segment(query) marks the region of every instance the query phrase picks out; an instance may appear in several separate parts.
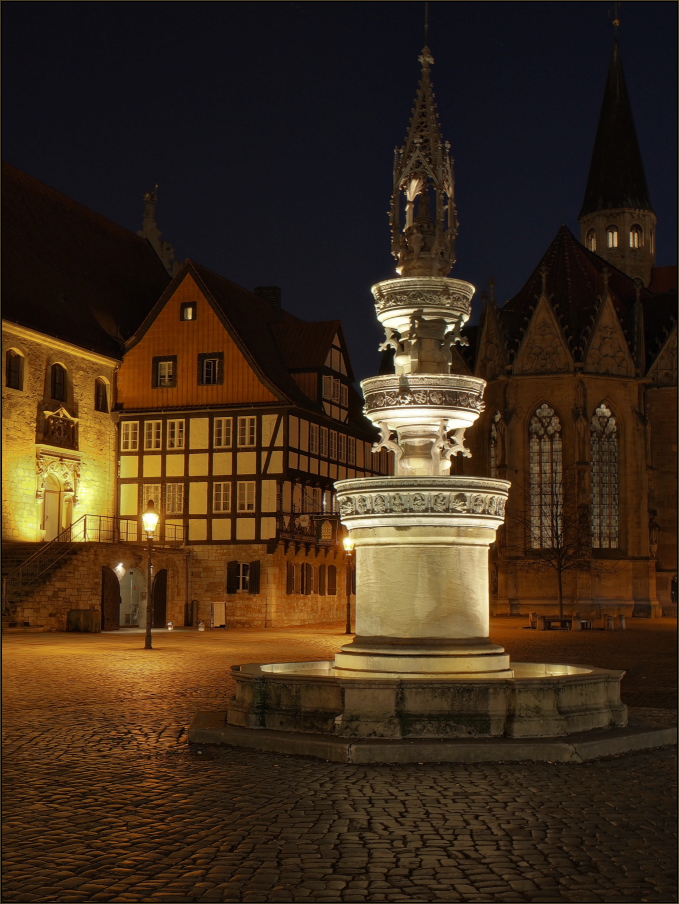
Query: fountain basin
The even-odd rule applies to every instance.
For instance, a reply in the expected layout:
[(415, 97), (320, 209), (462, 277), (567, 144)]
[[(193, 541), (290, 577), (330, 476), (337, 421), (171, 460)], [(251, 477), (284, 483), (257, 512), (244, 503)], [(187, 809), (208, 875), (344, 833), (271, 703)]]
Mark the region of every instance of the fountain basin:
[(627, 724), (627, 707), (620, 701), (620, 684), (624, 671), (563, 664), (535, 663), (512, 663), (513, 676), (469, 675), (352, 674), (334, 667), (333, 660), (295, 663), (249, 664), (232, 667), (237, 692), (228, 710), (228, 725), (252, 729), (304, 732), (336, 737), (401, 739), (418, 738), (553, 738), (593, 729), (620, 728)]

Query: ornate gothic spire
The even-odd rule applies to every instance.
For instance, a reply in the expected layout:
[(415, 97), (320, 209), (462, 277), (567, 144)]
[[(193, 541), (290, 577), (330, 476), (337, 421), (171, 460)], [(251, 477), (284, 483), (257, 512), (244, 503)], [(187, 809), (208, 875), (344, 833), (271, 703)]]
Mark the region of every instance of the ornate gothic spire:
[[(419, 58), (423, 68), (404, 146), (395, 150), (393, 193), (391, 203), (392, 253), (398, 262), (397, 271), (401, 276), (446, 276), (455, 262), (455, 240), (457, 233), (457, 219), (454, 201), (454, 184), (450, 145), (442, 139), (430, 75), (430, 67), (434, 61), (429, 49), (426, 45)], [(405, 201), (405, 214), (402, 218), (403, 201)]]

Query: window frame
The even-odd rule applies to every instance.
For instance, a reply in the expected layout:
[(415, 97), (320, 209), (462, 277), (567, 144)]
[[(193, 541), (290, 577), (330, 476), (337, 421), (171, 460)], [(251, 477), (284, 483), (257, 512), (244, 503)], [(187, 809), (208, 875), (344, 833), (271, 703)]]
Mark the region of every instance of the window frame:
[[(211, 352), (209, 353), (200, 353), (197, 357), (197, 381), (199, 386), (223, 385), (224, 375), (224, 352)], [(214, 361), (216, 364), (216, 369), (215, 378), (207, 382), (205, 379), (205, 363)]]
[[(194, 302), (182, 302), (180, 305), (180, 321), (185, 322), (194, 322), (197, 318), (197, 302), (193, 301)], [(188, 317), (184, 316), (187, 312), (191, 312), (193, 315)]]
[(320, 431), (320, 435), (319, 454), (324, 457), (328, 458), (328, 441), (329, 429), (326, 427), (321, 427)]
[(590, 502), (591, 544), (593, 549), (619, 549), (621, 521), (620, 514), (620, 458), (619, 421), (608, 404), (603, 400), (595, 409), (590, 421)]
[(563, 521), (563, 424), (556, 410), (546, 402), (541, 402), (533, 411), (528, 424), (529, 514), (529, 549), (557, 548), (564, 528)]
[[(144, 451), (157, 451), (162, 450), (162, 430), (163, 420), (144, 420)], [(149, 444), (149, 428), (152, 428), (151, 444)]]
[[(165, 514), (168, 516), (184, 514), (186, 493), (184, 483), (172, 481), (165, 484)], [(179, 506), (176, 502), (176, 497), (179, 497), (181, 501)]]
[(94, 410), (103, 413), (109, 413), (110, 409), (108, 395), (108, 383), (101, 377), (97, 377), (95, 380)]
[[(152, 388), (163, 389), (175, 388), (177, 384), (177, 355), (163, 355), (152, 357)], [(161, 366), (166, 365), (171, 366), (171, 371), (161, 379)]]
[[(257, 416), (239, 416), (237, 420), (237, 448), (254, 448), (257, 444)], [(245, 441), (241, 442), (241, 429), (243, 425), (243, 433)]]
[[(233, 417), (215, 417), (213, 421), (213, 448), (218, 449), (223, 449), (232, 448), (233, 442)], [(228, 442), (224, 441), (218, 443), (217, 439), (218, 425), (222, 435), (223, 441), (228, 431)]]
[(335, 461), (337, 460), (338, 446), (338, 432), (334, 430), (330, 430), (329, 433), (328, 456), (330, 459)]
[(613, 250), (619, 248), (619, 228), (613, 224), (606, 227), (606, 244), (607, 250)]
[[(212, 509), (213, 513), (225, 514), (231, 512), (232, 496), (232, 485), (231, 481), (216, 481), (213, 483), (212, 502)], [(225, 491), (227, 497), (226, 508), (224, 503)], [(218, 489), (219, 491), (219, 505), (217, 501)]]
[[(185, 424), (185, 419), (169, 419), (166, 423), (166, 450), (185, 450), (185, 444), (186, 435)], [(177, 435), (171, 438), (171, 428), (173, 427)]]
[[(121, 439), (120, 446), (121, 452), (135, 452), (139, 451), (139, 420), (135, 421), (121, 421)], [(125, 445), (126, 441), (125, 433), (135, 432), (134, 433), (133, 441), (131, 437), (127, 437), (128, 446)], [(125, 429), (135, 427), (134, 431)], [(132, 446), (132, 440), (134, 443)]]
[[(256, 502), (257, 504), (256, 493), (257, 481), (237, 481), (236, 500), (236, 510), (238, 514), (250, 514), (256, 512)], [(251, 487), (252, 500), (249, 499), (250, 493)]]
[(19, 391), (23, 391), (24, 387), (24, 356), (15, 349), (9, 349), (6, 351), (5, 364), (5, 387)]
[[(51, 365), (50, 374), (50, 399), (63, 402), (66, 402), (67, 390), (67, 369), (61, 364), (56, 362)], [(58, 394), (58, 389), (61, 394)], [(57, 378), (61, 376), (60, 380)]]
[(309, 450), (310, 454), (318, 455), (319, 453), (320, 428), (318, 424), (310, 423), (309, 430)]

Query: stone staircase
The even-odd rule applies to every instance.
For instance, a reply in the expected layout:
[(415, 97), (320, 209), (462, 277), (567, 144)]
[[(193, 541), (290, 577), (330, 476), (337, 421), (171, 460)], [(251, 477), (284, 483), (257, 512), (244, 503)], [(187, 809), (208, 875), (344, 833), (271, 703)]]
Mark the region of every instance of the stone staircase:
[[(44, 627), (17, 618), (17, 604), (27, 595), (32, 593), (50, 579), (52, 575), (69, 562), (73, 554), (77, 553), (87, 545), (82, 543), (71, 543), (71, 548), (61, 559), (48, 568), (35, 580), (29, 585), (15, 591), (10, 599), (2, 599), (2, 633), (9, 633), (39, 631)], [(2, 549), (1, 571), (4, 591), (4, 579), (22, 565), (37, 552), (45, 548), (45, 544), (39, 543), (11, 543), (3, 542)]]

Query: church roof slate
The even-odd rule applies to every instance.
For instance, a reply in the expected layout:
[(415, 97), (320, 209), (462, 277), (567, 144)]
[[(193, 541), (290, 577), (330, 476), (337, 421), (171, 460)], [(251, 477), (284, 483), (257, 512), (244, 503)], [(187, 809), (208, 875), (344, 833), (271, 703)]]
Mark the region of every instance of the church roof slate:
[[(634, 348), (634, 306), (637, 296), (637, 284), (625, 274), (579, 243), (567, 227), (562, 226), (523, 288), (498, 313), (504, 331), (511, 357), (515, 354), (542, 292), (543, 271), (545, 271), (545, 287), (547, 296), (561, 326), (575, 361), (582, 361), (605, 291), (604, 272), (608, 272), (608, 292), (632, 352)], [(645, 313), (652, 307), (650, 303), (654, 297), (647, 289), (639, 287), (639, 296)]]
[(122, 358), (122, 343), (132, 334), (169, 282), (169, 276), (150, 243), (10, 165), (2, 163), (2, 290), (4, 319), (73, 344), (78, 347), (115, 358)]
[(612, 53), (584, 198), (579, 218), (591, 213), (608, 209), (624, 208), (652, 210), (644, 169), (637, 138), (617, 40), (615, 40)]

